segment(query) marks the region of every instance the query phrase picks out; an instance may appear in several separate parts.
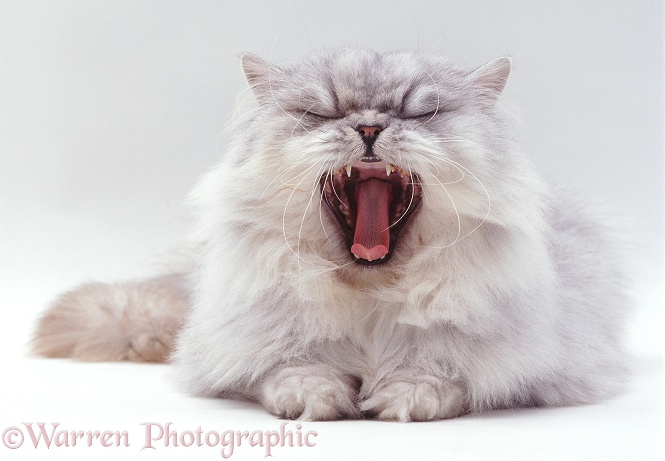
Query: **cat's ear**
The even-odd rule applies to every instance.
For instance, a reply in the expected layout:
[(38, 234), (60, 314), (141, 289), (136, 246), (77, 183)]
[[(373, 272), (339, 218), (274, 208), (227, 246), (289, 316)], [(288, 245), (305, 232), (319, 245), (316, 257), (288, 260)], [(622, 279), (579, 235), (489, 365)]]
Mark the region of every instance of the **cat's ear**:
[(272, 98), (272, 92), (281, 80), (282, 72), (279, 68), (263, 60), (254, 54), (249, 53), (245, 53), (240, 56), (244, 73), (248, 83), (259, 103), (264, 103)]
[(512, 67), (512, 58), (508, 57), (500, 57), (470, 73), (469, 78), (473, 85), (482, 89), (486, 96), (495, 99), (500, 96), (504, 89)]

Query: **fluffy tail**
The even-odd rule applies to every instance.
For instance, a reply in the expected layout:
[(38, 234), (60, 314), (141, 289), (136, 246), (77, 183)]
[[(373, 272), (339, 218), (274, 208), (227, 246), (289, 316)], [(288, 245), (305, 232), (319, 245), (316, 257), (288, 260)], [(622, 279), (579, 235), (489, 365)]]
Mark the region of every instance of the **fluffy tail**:
[(60, 296), (39, 321), (32, 344), (34, 352), (43, 356), (57, 358), (68, 357), (85, 361), (109, 361), (166, 362), (173, 348), (175, 336), (183, 320), (189, 301), (189, 293), (186, 282), (186, 275), (174, 274), (144, 281), (114, 284), (94, 283), (85, 284)]

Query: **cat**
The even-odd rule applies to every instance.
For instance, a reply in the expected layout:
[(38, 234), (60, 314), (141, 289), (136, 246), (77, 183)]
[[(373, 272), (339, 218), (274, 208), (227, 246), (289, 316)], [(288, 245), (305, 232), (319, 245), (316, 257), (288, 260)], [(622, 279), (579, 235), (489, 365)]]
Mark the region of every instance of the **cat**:
[(372, 417), (383, 420), (428, 421), (498, 408), (575, 405), (603, 401), (624, 389), (629, 373), (622, 341), (625, 319), (630, 310), (628, 272), (620, 244), (606, 218), (571, 194), (548, 187), (523, 151), (513, 115), (503, 107), (501, 96), (512, 68), (512, 58), (501, 57), (475, 70), (460, 69), (441, 57), (405, 52), (378, 53), (366, 49), (344, 48), (317, 52), (291, 65), (275, 66), (249, 53), (240, 57), (254, 102), (235, 116), (235, 136), (220, 164), (205, 176), (190, 196), (197, 217), (192, 230), (195, 266), (192, 271), (119, 284), (89, 283), (61, 296), (39, 321), (33, 344), (38, 355), (91, 360), (171, 361), (185, 389), (196, 395), (253, 400), (278, 417), (317, 420)]

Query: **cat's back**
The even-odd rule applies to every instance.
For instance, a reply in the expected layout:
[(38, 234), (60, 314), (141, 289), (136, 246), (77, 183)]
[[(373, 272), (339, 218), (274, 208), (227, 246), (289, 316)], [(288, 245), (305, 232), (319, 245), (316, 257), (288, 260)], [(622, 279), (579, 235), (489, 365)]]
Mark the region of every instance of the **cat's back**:
[[(626, 319), (631, 313), (633, 303), (630, 289), (632, 276), (630, 272), (632, 253), (625, 230), (625, 223), (618, 217), (608, 212), (603, 203), (574, 190), (558, 186), (552, 189), (552, 205), (549, 216), (552, 229), (551, 252), (558, 280), (556, 297), (561, 315), (559, 323), (566, 346), (574, 355), (578, 364), (589, 369), (603, 369), (609, 372), (605, 376), (619, 376), (625, 374), (625, 357), (620, 348)], [(611, 387), (613, 381), (609, 379), (606, 384)]]
[(548, 216), (552, 231), (551, 246), (552, 254), (562, 286), (573, 288), (577, 286), (584, 291), (594, 290), (602, 287), (609, 292), (625, 292), (629, 282), (630, 250), (626, 233), (626, 223), (616, 215), (609, 212), (605, 204), (579, 191), (556, 184), (551, 191), (551, 205)]

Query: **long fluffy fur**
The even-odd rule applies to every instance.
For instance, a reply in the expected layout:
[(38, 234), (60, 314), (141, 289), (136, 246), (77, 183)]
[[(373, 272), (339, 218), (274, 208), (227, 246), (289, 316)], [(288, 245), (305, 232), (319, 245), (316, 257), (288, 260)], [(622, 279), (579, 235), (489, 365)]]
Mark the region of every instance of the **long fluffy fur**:
[(185, 274), (174, 274), (145, 281), (110, 284), (96, 282), (85, 284), (60, 296), (40, 320), (32, 348), (41, 355), (57, 358), (70, 357), (84, 361), (112, 361), (163, 362), (167, 360), (174, 346), (174, 340), (190, 301)]
[[(510, 60), (502, 58), (472, 72), (456, 68), (442, 58), (405, 53), (378, 54), (361, 48), (318, 53), (289, 68), (278, 68), (249, 55), (243, 57), (244, 70), (258, 103), (237, 117), (235, 139), (221, 163), (203, 179), (191, 196), (198, 218), (193, 233), (198, 265), (190, 286), (160, 280), (120, 285), (90, 285), (62, 296), (40, 322), (34, 347), (40, 354), (98, 360), (160, 360), (172, 345), (168, 339), (190, 304), (172, 359), (186, 388), (197, 395), (242, 397), (260, 401), (272, 413), (290, 418), (323, 419), (369, 415), (392, 420), (427, 420), (452, 417), (471, 411), (527, 405), (568, 405), (600, 401), (620, 391), (627, 375), (620, 340), (628, 307), (624, 261), (604, 218), (558, 190), (552, 193), (521, 151), (510, 114), (497, 102), (510, 70)], [(319, 179), (362, 156), (363, 145), (354, 127), (360, 123), (386, 126), (375, 144), (375, 153), (388, 162), (420, 175), (424, 199), (387, 264), (369, 267), (354, 264), (320, 198)], [(164, 346), (161, 353), (140, 352), (134, 344), (146, 335)], [(436, 100), (436, 112), (430, 117), (420, 117)]]

